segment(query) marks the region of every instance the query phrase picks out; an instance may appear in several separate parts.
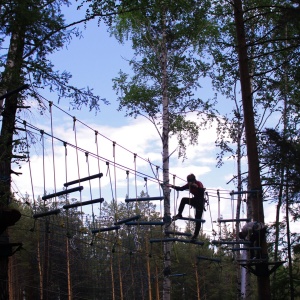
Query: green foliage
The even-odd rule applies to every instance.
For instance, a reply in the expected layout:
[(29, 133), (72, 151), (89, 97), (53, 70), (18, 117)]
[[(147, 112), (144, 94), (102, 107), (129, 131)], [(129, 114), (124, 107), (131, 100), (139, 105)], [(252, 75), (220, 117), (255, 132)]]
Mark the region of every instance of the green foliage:
[[(34, 98), (40, 103), (41, 100), (36, 92), (39, 89), (48, 88), (58, 94), (59, 100), (63, 98), (68, 98), (72, 107), (78, 109), (85, 105), (91, 109), (99, 110), (101, 101), (107, 104), (107, 101), (94, 94), (90, 88), (79, 88), (71, 85), (69, 82), (72, 76), (69, 72), (65, 71), (60, 72), (55, 70), (55, 67), (48, 56), (68, 45), (74, 36), (77, 37), (81, 35), (75, 25), (67, 24), (62, 13), (62, 8), (70, 5), (69, 1), (63, 0), (52, 1), (34, 0), (27, 0), (25, 1), (13, 1), (1, 3), (0, 32), (0, 45), (2, 49), (7, 49), (5, 46), (10, 39), (11, 43), (18, 35), (19, 42), (23, 44), (23, 49), (19, 48), (17, 50), (22, 58), (21, 69), (15, 76), (21, 77), (16, 84), (15, 88), (22, 83), (28, 83), (32, 86), (27, 94)], [(12, 58), (10, 52), (13, 48), (9, 48), (7, 53), (2, 52), (0, 64), (4, 70), (1, 78), (0, 87), (5, 90), (11, 85), (5, 75), (9, 70), (8, 65), (15, 65), (13, 57), (13, 64), (7, 62)]]
[[(266, 150), (263, 152), (264, 164), (268, 165), (273, 174), (270, 178), (266, 178), (266, 182), (270, 179), (270, 184), (276, 187), (276, 183), (285, 185), (289, 187), (291, 194), (298, 194), (300, 189), (298, 179), (299, 174), (300, 170), (299, 151), (300, 151), (299, 145), (299, 141), (297, 137), (293, 135), (293, 139), (289, 139), (288, 137), (283, 134), (276, 131), (268, 128), (265, 132), (265, 137), (263, 140), (265, 147), (262, 149)], [(284, 181), (280, 183), (280, 178), (282, 171), (283, 166), (287, 170)]]
[[(179, 151), (179, 156), (185, 156), (187, 141), (191, 144), (196, 144), (198, 135), (199, 127), (194, 121), (187, 120), (188, 114), (192, 112), (202, 113), (211, 109), (210, 105), (195, 95), (196, 90), (201, 87), (199, 82), (200, 78), (205, 76), (209, 68), (209, 61), (202, 54), (209, 43), (213, 27), (208, 18), (209, 1), (146, 1), (139, 4), (132, 2), (133, 7), (140, 4), (140, 9), (119, 15), (115, 20), (114, 25), (111, 29), (111, 33), (121, 42), (129, 38), (136, 55), (129, 62), (135, 75), (131, 77), (120, 70), (119, 77), (115, 78), (113, 87), (119, 96), (119, 110), (125, 109), (127, 116), (137, 117), (141, 115), (149, 119), (156, 127), (159, 133), (162, 127), (164, 110), (163, 105), (167, 105), (169, 116), (164, 122), (168, 122), (169, 133), (178, 137)], [(163, 104), (163, 96), (168, 100)]]

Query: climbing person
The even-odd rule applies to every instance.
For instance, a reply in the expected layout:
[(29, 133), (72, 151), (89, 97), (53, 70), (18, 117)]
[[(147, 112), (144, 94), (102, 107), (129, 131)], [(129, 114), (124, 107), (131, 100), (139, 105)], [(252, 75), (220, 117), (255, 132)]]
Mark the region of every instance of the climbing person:
[[(262, 222), (253, 221), (245, 224), (242, 228), (241, 232), (239, 232), (239, 237), (240, 239), (249, 241), (250, 243), (249, 247), (250, 251), (250, 259), (261, 258), (261, 252), (259, 248), (260, 248), (263, 240), (264, 240), (266, 231), (266, 227), (265, 226)], [(255, 256), (255, 248), (257, 249), (256, 254)]]
[[(200, 220), (202, 217), (203, 212), (204, 208), (204, 193), (205, 189), (203, 185), (200, 181), (196, 180), (196, 178), (194, 174), (189, 174), (187, 177), (187, 184), (184, 185), (180, 187), (179, 186), (169, 185), (168, 186), (175, 189), (176, 191), (180, 191), (189, 190), (192, 195), (193, 193), (193, 198), (183, 197), (181, 200), (180, 205), (178, 210), (178, 214), (173, 217), (173, 220), (176, 220), (182, 218), (182, 213), (186, 204), (190, 205), (196, 209), (195, 218), (195, 219)], [(196, 221), (195, 230), (194, 229), (194, 234), (192, 237), (192, 241), (195, 241), (199, 233), (201, 226), (201, 221)]]

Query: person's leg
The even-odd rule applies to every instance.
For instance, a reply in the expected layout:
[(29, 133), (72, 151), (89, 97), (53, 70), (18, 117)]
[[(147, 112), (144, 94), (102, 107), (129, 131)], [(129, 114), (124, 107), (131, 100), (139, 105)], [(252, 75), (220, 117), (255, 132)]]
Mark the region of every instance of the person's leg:
[[(257, 234), (256, 242), (256, 246), (261, 248), (262, 246), (263, 240), (264, 242), (266, 232), (266, 228), (264, 228), (262, 229), (257, 231), (256, 236)], [(257, 258), (262, 258), (261, 249), (260, 249), (258, 250), (257, 251)]]
[(251, 235), (249, 241), (250, 239), (250, 246), (249, 244), (250, 250), (250, 259), (253, 259), (255, 256), (255, 250), (254, 252), (253, 247), (257, 246), (256, 245), (257, 237), (254, 231)]
[(183, 198), (182, 198), (179, 206), (178, 213), (174, 218), (176, 219), (177, 217), (177, 219), (182, 217), (182, 213), (186, 204), (190, 204), (190, 198), (185, 197)]
[(181, 215), (184, 209), (185, 205), (190, 203), (190, 198), (185, 197), (181, 199), (181, 201), (178, 211), (179, 214)]
[[(204, 205), (203, 207), (203, 201), (201, 199), (193, 198), (193, 207), (195, 207), (196, 211), (195, 215), (195, 219), (201, 219), (202, 217)], [(197, 221), (196, 220), (194, 235), (192, 238), (193, 239), (195, 239), (199, 234), (201, 226), (201, 222)]]

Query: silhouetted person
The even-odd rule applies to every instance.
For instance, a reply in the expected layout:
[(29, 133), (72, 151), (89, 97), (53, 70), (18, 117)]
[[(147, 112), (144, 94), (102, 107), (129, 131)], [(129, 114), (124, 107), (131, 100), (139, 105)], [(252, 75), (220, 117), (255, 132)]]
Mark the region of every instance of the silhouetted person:
[[(204, 193), (205, 189), (202, 183), (196, 179), (194, 174), (191, 174), (187, 176), (187, 182), (188, 183), (183, 186), (179, 187), (180, 186), (169, 185), (169, 187), (173, 188), (177, 191), (180, 191), (189, 190), (190, 192), (193, 196), (192, 198), (184, 197), (181, 200), (177, 215), (173, 217), (173, 220), (176, 220), (182, 218), (182, 213), (186, 204), (190, 205), (196, 209), (195, 218), (196, 219), (201, 219), (202, 217), (203, 212), (204, 208)], [(201, 226), (201, 222), (196, 220), (196, 224), (194, 234), (191, 239), (195, 241), (199, 233)]]
[(255, 250), (250, 248), (257, 247), (261, 247), (262, 241), (263, 241), (265, 237), (266, 229), (265, 225), (261, 222), (257, 222), (255, 221), (253, 222), (249, 222), (244, 225), (241, 232), (239, 232), (239, 237), (240, 239), (250, 241), (250, 246), (249, 244), (250, 252), (250, 259), (257, 258), (261, 258), (261, 250), (257, 250), (256, 255), (255, 257)]

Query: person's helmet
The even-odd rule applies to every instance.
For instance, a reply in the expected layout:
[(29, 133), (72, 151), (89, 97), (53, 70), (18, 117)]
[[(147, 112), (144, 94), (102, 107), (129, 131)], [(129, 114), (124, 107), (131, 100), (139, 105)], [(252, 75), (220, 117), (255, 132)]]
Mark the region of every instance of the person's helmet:
[(193, 182), (196, 181), (196, 178), (194, 174), (189, 174), (187, 177), (187, 181), (189, 182)]

